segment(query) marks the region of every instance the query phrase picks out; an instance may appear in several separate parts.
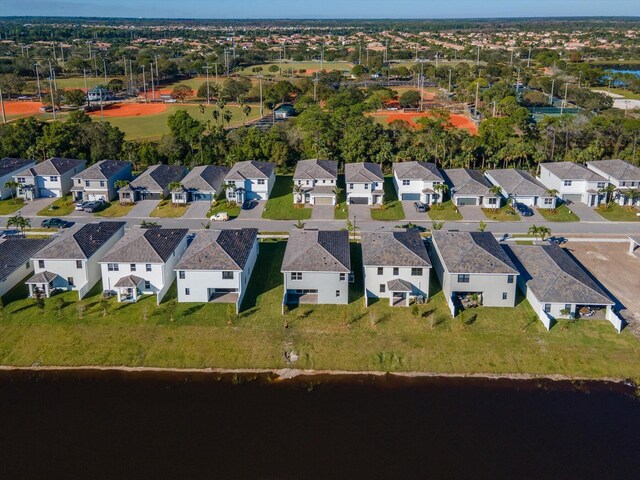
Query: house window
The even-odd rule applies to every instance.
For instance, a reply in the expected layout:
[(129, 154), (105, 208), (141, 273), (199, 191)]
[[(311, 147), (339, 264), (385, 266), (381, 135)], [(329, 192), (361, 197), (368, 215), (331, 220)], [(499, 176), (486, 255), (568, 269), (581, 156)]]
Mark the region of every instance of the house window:
[(399, 275), (399, 268), (397, 267), (393, 267), (393, 275), (395, 276)]
[(77, 182), (78, 185), (81, 185), (82, 181), (81, 179), (78, 179)]
[(597, 186), (598, 189), (605, 188), (605, 182), (599, 182), (598, 181)]
[(352, 190), (354, 189), (354, 184), (352, 183), (349, 184), (349, 189)]
[(108, 271), (119, 271), (119, 264), (115, 263), (108, 263)]
[(493, 197), (491, 197), (487, 199), (487, 203), (490, 205), (494, 205), (497, 204), (497, 198)]
[(340, 290), (336, 290), (336, 297), (340, 297), (341, 296), (341, 292)]
[(263, 179), (258, 179), (257, 182), (258, 185), (263, 185), (265, 184), (265, 180)]
[(190, 290), (189, 288), (185, 288), (185, 295), (188, 295), (186, 296), (190, 295)]
[(565, 304), (565, 308), (564, 306), (565, 310), (566, 310), (570, 312), (571, 310), (571, 305), (569, 304)]
[(68, 277), (67, 280), (69, 286), (74, 286), (74, 278), (72, 277)]
[(622, 187), (626, 186), (626, 182), (625, 181), (621, 181), (623, 182), (620, 182), (620, 186), (624, 186)]
[(369, 184), (365, 183), (364, 185), (364, 189), (367, 190), (369, 189)]
[(147, 272), (151, 272), (152, 271), (152, 267), (151, 264), (146, 264), (146, 270)]
[(25, 183), (25, 178), (23, 177), (18, 177), (17, 180), (18, 183), (23, 184)]
[(507, 300), (507, 292), (503, 292), (502, 295), (502, 300)]
[(552, 205), (554, 200), (553, 198), (545, 198), (544, 200), (544, 204), (547, 205)]
[(30, 266), (30, 263), (27, 259), (27, 262), (25, 264), (25, 268), (28, 270)]
[(566, 186), (570, 186), (572, 185), (572, 181), (570, 180), (564, 180), (563, 185)]
[(381, 293), (385, 293), (386, 289), (386, 288), (385, 284), (380, 284), (379, 287), (379, 292)]
[(324, 185), (326, 183), (326, 179), (323, 179), (322, 182)]
[(234, 277), (234, 272), (232, 271), (223, 271), (222, 274), (222, 279), (233, 279)]
[(402, 180), (402, 185), (405, 186), (409, 186), (410, 184), (410, 180)]
[(185, 271), (179, 271), (179, 279), (185, 279)]
[(411, 275), (414, 276), (421, 276), (423, 273), (423, 269), (421, 268), (412, 268), (411, 271)]
[(302, 272), (292, 272), (291, 275), (291, 280), (302, 280)]
[(514, 283), (514, 275), (508, 275), (507, 282), (507, 283), (511, 284)]
[(38, 260), (38, 267), (41, 268), (45, 268), (45, 261), (43, 260)]
[(104, 181), (100, 181), (100, 187), (104, 187), (105, 186), (105, 182)]
[(346, 274), (344, 273), (340, 273), (339, 280), (341, 281), (345, 281), (346, 279)]
[(383, 267), (378, 267), (377, 270), (377, 274), (379, 275), (383, 275), (384, 269)]
[(90, 186), (90, 181), (86, 180), (88, 181), (85, 181), (85, 186), (88, 187)]
[(470, 281), (470, 275), (468, 274), (459, 274), (458, 277), (458, 283), (469, 283)]
[(82, 267), (82, 261), (80, 260), (76, 260), (76, 267), (77, 269), (81, 269)]
[(145, 279), (145, 284), (144, 286), (145, 290), (150, 290), (151, 288), (151, 286), (150, 281), (146, 280)]
[(135, 272), (136, 270), (136, 264), (130, 264), (130, 270), (131, 272)]
[(310, 185), (310, 181), (308, 180), (306, 180), (306, 185)]
[(58, 181), (58, 177), (56, 176), (50, 176), (50, 181), (52, 182), (56, 182)]
[(548, 303), (544, 305), (544, 310), (546, 313), (550, 313), (551, 311), (551, 304), (548, 304)]

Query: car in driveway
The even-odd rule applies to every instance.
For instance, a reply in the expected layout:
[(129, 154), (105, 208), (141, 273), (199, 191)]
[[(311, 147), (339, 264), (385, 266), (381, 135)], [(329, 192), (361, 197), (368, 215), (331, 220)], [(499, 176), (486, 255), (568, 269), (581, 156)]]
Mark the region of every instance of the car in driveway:
[(75, 210), (78, 211), (83, 211), (85, 206), (86, 205), (91, 202), (84, 201), (80, 201), (75, 204)]
[(416, 211), (417, 212), (422, 213), (427, 212), (427, 206), (425, 203), (417, 201), (418, 202), (414, 202), (414, 207)]
[(220, 212), (211, 216), (210, 219), (212, 221), (225, 221), (229, 220), (229, 216), (227, 212)]
[(534, 215), (532, 209), (528, 206), (524, 204), (520, 203), (516, 203), (516, 209), (521, 216), (525, 216), (525, 217)]
[(67, 228), (73, 225), (73, 222), (69, 222), (61, 219), (59, 218), (52, 218), (42, 221), (41, 226), (43, 228)]
[(90, 202), (86, 203), (83, 207), (84, 211), (88, 213), (98, 212), (106, 207), (106, 202), (102, 200), (96, 200), (98, 201)]

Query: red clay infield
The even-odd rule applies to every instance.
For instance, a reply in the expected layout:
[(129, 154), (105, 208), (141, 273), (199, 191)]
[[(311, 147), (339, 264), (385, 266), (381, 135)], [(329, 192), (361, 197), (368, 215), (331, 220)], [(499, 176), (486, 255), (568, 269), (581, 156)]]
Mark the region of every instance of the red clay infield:
[(6, 115), (33, 115), (39, 113), (39, 108), (44, 105), (39, 102), (8, 101), (4, 101), (4, 106)]
[[(372, 115), (379, 117), (383, 117), (388, 124), (395, 120), (399, 120), (406, 121), (415, 128), (419, 127), (416, 120), (422, 117), (428, 117), (432, 115), (428, 112), (377, 112)], [(451, 124), (458, 128), (466, 130), (473, 135), (477, 134), (477, 127), (468, 117), (458, 114), (450, 114), (450, 120)]]

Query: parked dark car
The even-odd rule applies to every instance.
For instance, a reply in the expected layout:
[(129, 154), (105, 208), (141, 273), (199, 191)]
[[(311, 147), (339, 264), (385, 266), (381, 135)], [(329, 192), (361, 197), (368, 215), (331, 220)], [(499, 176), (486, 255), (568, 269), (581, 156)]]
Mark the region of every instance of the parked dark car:
[(52, 218), (44, 220), (41, 224), (41, 228), (67, 228), (73, 225), (73, 223), (57, 218)]
[(4, 230), (0, 230), (0, 238), (5, 238), (20, 235), (20, 231), (16, 229), (6, 229)]
[(244, 210), (248, 210), (252, 209), (257, 205), (257, 201), (251, 200), (246, 200), (242, 205), (242, 209)]
[(414, 205), (416, 212), (423, 213), (423, 212), (427, 212), (427, 206), (425, 203), (421, 202), (417, 201), (419, 202), (414, 202)]
[(562, 245), (566, 243), (567, 243), (567, 239), (564, 237), (558, 237), (554, 236), (547, 239), (547, 241), (551, 244)]
[(522, 217), (523, 216), (532, 216), (533, 212), (531, 208), (521, 203), (517, 203), (516, 205), (516, 209)]
[(102, 200), (97, 200), (99, 201), (89, 202), (83, 205), (83, 208), (85, 212), (90, 213), (97, 212), (105, 208), (106, 204), (106, 202)]

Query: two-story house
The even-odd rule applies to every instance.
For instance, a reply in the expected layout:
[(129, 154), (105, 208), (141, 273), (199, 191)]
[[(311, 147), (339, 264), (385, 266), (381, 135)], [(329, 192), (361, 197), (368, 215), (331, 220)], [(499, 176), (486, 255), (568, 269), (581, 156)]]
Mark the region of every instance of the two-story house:
[(519, 273), (512, 261), (495, 238), (491, 232), (432, 231), (431, 260), (452, 314), (456, 315), (457, 311), (471, 305), (478, 305), (496, 307), (514, 307), (516, 298), (516, 281)]
[(109, 221), (82, 225), (77, 225), (53, 238), (51, 244), (32, 256), (35, 274), (25, 282), (29, 289), (30, 296), (34, 297), (39, 296), (49, 297), (55, 290), (76, 290), (81, 300), (101, 279), (99, 260), (124, 234), (125, 222)]
[(380, 205), (384, 202), (384, 178), (381, 170), (380, 165), (367, 162), (362, 163), (347, 163), (345, 166), (345, 175), (347, 202), (349, 204)]
[[(640, 205), (640, 195), (637, 194), (640, 190), (640, 168), (637, 167), (625, 161), (616, 159), (587, 162), (587, 168), (603, 177), (616, 188), (616, 193), (615, 197), (618, 204), (622, 206), (626, 205), (635, 206)], [(629, 195), (632, 191), (635, 195)]]
[(73, 184), (72, 178), (86, 167), (86, 160), (59, 158), (55, 157), (44, 161), (13, 175), (13, 179), (20, 185), (17, 190), (17, 196), (23, 200), (28, 201), (43, 197), (61, 197), (69, 193)]
[(317, 159), (310, 159), (308, 160), (301, 160), (297, 163), (293, 178), (294, 190), (293, 200), (294, 204), (300, 204), (307, 203), (313, 205), (336, 205), (336, 186), (338, 169), (338, 165), (337, 161)]
[(442, 193), (438, 191), (436, 185), (444, 183), (444, 178), (436, 166), (432, 163), (417, 161), (410, 161), (406, 162), (393, 163), (393, 181), (400, 200), (405, 201), (419, 201), (431, 205), (437, 202), (442, 203)]
[(0, 239), (0, 299), (29, 275), (33, 272), (33, 263), (30, 258), (49, 244), (50, 239), (34, 239), (18, 237), (10, 237), (5, 239)]
[(220, 230), (219, 231), (207, 230), (199, 231), (181, 259), (175, 267), (177, 274), (178, 302), (203, 302), (234, 303), (237, 313), (239, 310), (255, 265), (259, 249), (257, 235), (259, 230), (251, 228)]
[(116, 292), (118, 302), (135, 302), (142, 294), (155, 294), (158, 305), (175, 279), (175, 266), (185, 251), (188, 245), (188, 229), (159, 228), (145, 229), (139, 227), (128, 230), (125, 234), (100, 260), (103, 289)]
[(368, 307), (370, 298), (387, 298), (392, 306), (408, 306), (411, 300), (418, 297), (425, 301), (429, 296), (429, 280), (431, 268), (431, 262), (423, 240), (417, 230), (389, 232), (367, 232), (362, 234), (362, 250), (365, 290), (365, 301)]
[(350, 253), (348, 234), (346, 230), (334, 231), (306, 229), (293, 229), (289, 235), (282, 265), (281, 272), (284, 276), (284, 304), (348, 304), (349, 277), (351, 272)]
[(150, 167), (138, 176), (127, 185), (118, 190), (119, 198), (120, 203), (134, 203), (140, 200), (162, 200), (170, 194), (169, 187), (172, 182), (179, 182), (183, 179), (187, 172), (185, 167), (178, 165), (171, 165), (159, 164)]
[(548, 162), (540, 164), (540, 172), (538, 178), (541, 183), (548, 189), (557, 191), (559, 198), (566, 202), (582, 202), (589, 206), (594, 207), (598, 206), (604, 199), (601, 189), (605, 188), (608, 182), (604, 177), (580, 164), (572, 162)]
[(489, 181), (480, 171), (464, 168), (446, 169), (444, 172), (449, 189), (449, 193), (454, 205), (459, 206), (479, 206), (483, 208), (493, 209), (500, 208), (501, 204), (501, 196), (493, 193), (492, 190), (493, 185)]
[(489, 181), (495, 185), (499, 186), (505, 199), (513, 199), (512, 201), (531, 207), (535, 207), (545, 209), (552, 209), (556, 208), (557, 198), (549, 193), (549, 189), (527, 172), (523, 170), (514, 168), (512, 169), (501, 169), (489, 170), (485, 174)]
[(11, 197), (17, 191), (4, 185), (8, 182), (14, 181), (14, 175), (28, 168), (35, 166), (36, 164), (35, 160), (16, 158), (2, 158), (0, 161), (0, 200), (1, 200)]
[(225, 177), (226, 191), (226, 197), (228, 201), (242, 204), (248, 200), (267, 200), (275, 183), (275, 168), (274, 163), (258, 161), (244, 161), (235, 163)]
[(94, 164), (72, 177), (73, 184), (71, 191), (76, 201), (94, 201), (99, 200), (110, 201), (117, 197), (117, 188), (115, 185), (119, 180), (130, 181), (132, 177), (132, 163), (118, 160), (103, 160)]
[(196, 166), (187, 174), (181, 182), (181, 188), (175, 189), (171, 191), (172, 203), (181, 204), (192, 202), (198, 202), (202, 201), (211, 203), (220, 196), (224, 180), (230, 169), (229, 167), (213, 165), (208, 165), (204, 166)]

